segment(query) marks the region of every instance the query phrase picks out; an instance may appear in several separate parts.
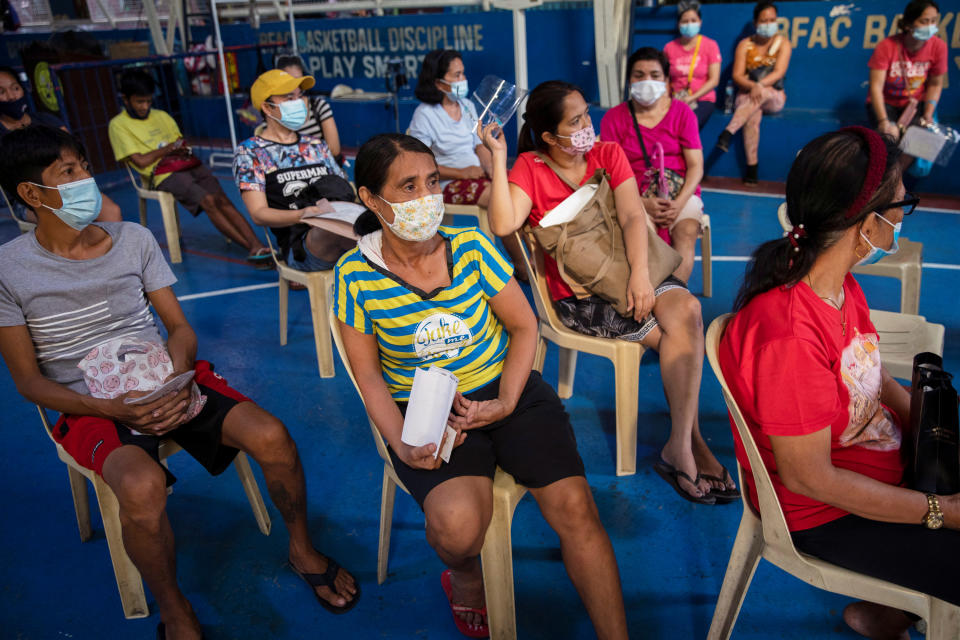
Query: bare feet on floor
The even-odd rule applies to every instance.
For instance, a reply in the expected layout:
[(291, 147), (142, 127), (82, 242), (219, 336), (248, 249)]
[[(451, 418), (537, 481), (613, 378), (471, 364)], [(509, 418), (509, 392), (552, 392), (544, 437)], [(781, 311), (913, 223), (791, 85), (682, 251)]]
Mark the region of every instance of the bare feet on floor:
[(843, 612), (843, 619), (851, 629), (863, 636), (875, 640), (910, 640), (908, 629), (914, 623), (902, 610), (864, 601), (860, 601), (848, 605)]

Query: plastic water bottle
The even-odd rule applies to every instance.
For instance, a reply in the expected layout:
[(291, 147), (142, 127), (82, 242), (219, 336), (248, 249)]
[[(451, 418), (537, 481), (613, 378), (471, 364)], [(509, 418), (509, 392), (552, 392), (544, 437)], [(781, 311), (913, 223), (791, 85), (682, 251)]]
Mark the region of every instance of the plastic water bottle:
[(725, 91), (724, 113), (728, 115), (732, 114), (735, 102), (733, 81), (732, 80), (727, 83)]

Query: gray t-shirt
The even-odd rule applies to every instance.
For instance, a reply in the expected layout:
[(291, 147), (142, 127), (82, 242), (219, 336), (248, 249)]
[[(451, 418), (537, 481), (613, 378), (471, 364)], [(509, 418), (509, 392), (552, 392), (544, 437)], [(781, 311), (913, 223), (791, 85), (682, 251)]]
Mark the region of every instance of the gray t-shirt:
[(104, 256), (85, 260), (71, 260), (49, 252), (39, 244), (33, 232), (22, 235), (0, 247), (0, 326), (26, 326), (31, 336), (40, 370), (46, 377), (79, 393), (88, 394), (81, 370), (76, 365), (94, 346), (115, 338), (133, 336), (146, 340), (163, 342), (144, 294), (173, 284), (176, 280), (150, 231), (137, 224), (126, 222), (96, 223), (113, 238), (113, 245)]

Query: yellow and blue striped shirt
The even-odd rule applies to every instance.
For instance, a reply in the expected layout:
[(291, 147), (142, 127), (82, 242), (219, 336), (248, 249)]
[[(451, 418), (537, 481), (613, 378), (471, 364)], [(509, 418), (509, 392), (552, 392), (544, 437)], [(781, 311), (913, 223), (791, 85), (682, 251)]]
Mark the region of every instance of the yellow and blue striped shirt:
[(408, 400), (416, 368), (435, 365), (453, 372), (459, 379), (458, 391), (465, 393), (475, 390), (497, 379), (501, 373), (510, 338), (486, 301), (505, 288), (513, 273), (513, 267), (488, 238), (475, 228), (441, 227), (438, 232), (446, 241), (451, 285), (434, 292), (425, 293), (405, 283), (381, 267), (368, 261), (357, 248), (342, 256), (335, 268), (334, 310), (339, 320), (363, 333), (376, 334), (384, 380), (394, 400)]

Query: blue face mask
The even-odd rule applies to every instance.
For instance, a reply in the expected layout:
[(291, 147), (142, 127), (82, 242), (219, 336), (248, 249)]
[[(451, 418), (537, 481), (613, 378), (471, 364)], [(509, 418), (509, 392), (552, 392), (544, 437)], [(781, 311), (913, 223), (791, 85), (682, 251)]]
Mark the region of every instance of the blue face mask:
[(779, 29), (777, 23), (773, 22), (774, 23), (766, 23), (760, 24), (756, 26), (756, 33), (762, 37), (766, 38), (770, 38), (774, 36), (778, 33)]
[(450, 91), (445, 93), (449, 98), (455, 101), (466, 98), (468, 94), (468, 81), (466, 79), (449, 83)]
[(270, 103), (279, 107), (281, 116), (279, 119), (272, 116), (271, 117), (290, 130), (295, 131), (302, 127), (306, 121), (308, 113), (306, 105), (303, 99), (294, 99), (282, 102), (278, 104)]
[(938, 31), (938, 26), (935, 24), (931, 24), (926, 26), (916, 28), (911, 32), (914, 38), (920, 41), (926, 41), (933, 37)]
[(859, 266), (864, 266), (874, 264), (885, 257), (896, 253), (899, 248), (898, 241), (902, 225), (902, 221), (894, 224), (881, 215), (876, 214), (878, 218), (894, 228), (893, 239), (890, 249), (887, 250), (874, 246), (867, 237), (860, 231), (861, 236), (871, 248), (869, 252), (855, 264)]
[(50, 187), (30, 182), (35, 186), (48, 189), (55, 189), (59, 191), (62, 202), (61, 208), (55, 209), (46, 205), (41, 205), (49, 209), (66, 224), (78, 231), (82, 230), (95, 220), (100, 213), (102, 205), (102, 195), (93, 177), (88, 178), (54, 187)]
[(679, 31), (682, 36), (690, 38), (700, 34), (701, 22), (694, 22), (692, 23), (685, 23), (679, 25)]

